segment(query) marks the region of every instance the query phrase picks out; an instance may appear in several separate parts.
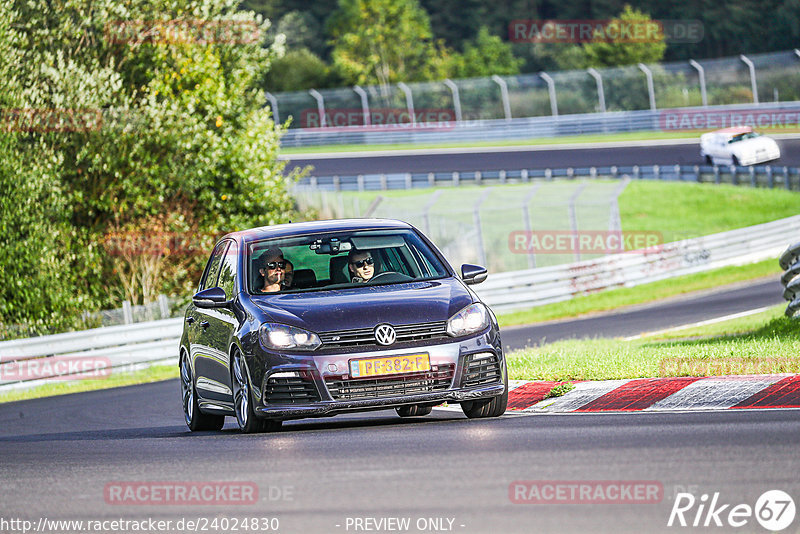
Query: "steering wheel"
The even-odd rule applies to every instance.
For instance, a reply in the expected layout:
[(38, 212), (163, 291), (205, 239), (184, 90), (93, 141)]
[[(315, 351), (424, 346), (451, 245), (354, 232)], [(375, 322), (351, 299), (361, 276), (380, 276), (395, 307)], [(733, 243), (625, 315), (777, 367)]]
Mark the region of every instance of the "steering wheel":
[(380, 281), (383, 282), (397, 282), (408, 281), (413, 280), (413, 277), (394, 271), (384, 271), (372, 277), (367, 283), (372, 283)]

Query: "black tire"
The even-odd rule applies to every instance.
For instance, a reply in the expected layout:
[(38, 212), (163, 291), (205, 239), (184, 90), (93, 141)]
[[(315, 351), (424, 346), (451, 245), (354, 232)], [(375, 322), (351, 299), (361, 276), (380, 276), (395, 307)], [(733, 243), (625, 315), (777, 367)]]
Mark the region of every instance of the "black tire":
[(710, 166), (713, 165), (713, 160), (710, 155), (705, 155), (705, 163)]
[(740, 166), (741, 165), (737, 157), (738, 156), (733, 155), (732, 158), (732, 165), (736, 166)]
[(424, 416), (428, 415), (432, 412), (433, 406), (427, 405), (410, 405), (408, 406), (404, 406), (396, 407), (397, 414), (401, 417), (409, 417)]
[(244, 359), (239, 351), (235, 351), (231, 359), (231, 366), (234, 406), (238, 426), (242, 433), (257, 433), (276, 430), (281, 427), (281, 420), (269, 420), (257, 417), (254, 412), (253, 408), (252, 397), (250, 394), (250, 384), (249, 373)]
[(508, 402), (508, 381), (507, 376), (504, 380), (505, 390), (502, 395), (486, 399), (465, 402), (461, 403), (462, 412), (469, 418), (478, 418), (497, 417), (503, 415), (506, 410)]
[(207, 414), (201, 412), (198, 404), (192, 369), (186, 354), (182, 352), (180, 363), (180, 377), (183, 409), (186, 423), (188, 427), (191, 431), (221, 430), (224, 424), (224, 416), (219, 415)]

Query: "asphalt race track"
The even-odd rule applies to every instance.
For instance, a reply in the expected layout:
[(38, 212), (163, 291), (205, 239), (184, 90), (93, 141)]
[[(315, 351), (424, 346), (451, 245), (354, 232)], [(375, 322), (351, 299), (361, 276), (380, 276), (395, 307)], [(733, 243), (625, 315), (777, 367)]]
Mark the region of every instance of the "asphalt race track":
[[(300, 155), (287, 157), (290, 161), (286, 171), (297, 166), (313, 165), (315, 176), (418, 172), (433, 172), (516, 169), (583, 167), (597, 166), (668, 165), (687, 165), (702, 164), (699, 154), (699, 141), (691, 140), (685, 142), (670, 144), (656, 142), (642, 146), (625, 146), (568, 148), (538, 147), (534, 150), (516, 149), (458, 149), (410, 151), (402, 155), (371, 155), (367, 153), (331, 154), (321, 158)], [(782, 166), (800, 166), (800, 139), (777, 139), (783, 157), (772, 164)]]
[[(797, 444), (800, 439), (800, 413), (796, 410), (749, 410), (721, 412), (504, 416), (494, 420), (468, 420), (458, 411), (437, 410), (429, 417), (402, 419), (389, 411), (286, 423), (278, 433), (240, 436), (231, 419), (221, 433), (189, 433), (183, 421), (177, 380), (152, 384), (4, 404), (0, 408), (0, 531), (3, 518), (110, 520), (204, 520), (259, 517), (278, 518), (281, 533), (398, 532), (402, 529), (374, 528), (382, 518), (409, 518), (409, 532), (503, 533), (508, 532), (670, 532), (690, 530), (667, 526), (676, 493), (688, 491), (699, 498), (719, 492), (718, 505), (731, 504), (719, 518), (725, 522), (730, 507), (743, 503), (753, 507), (761, 493), (775, 488), (800, 497)], [(656, 503), (550, 504), (513, 503), (515, 481), (622, 481), (645, 481), (660, 488)], [(257, 487), (256, 503), (183, 505), (165, 504), (155, 497), (142, 504), (117, 504), (105, 489), (133, 481), (142, 483), (231, 482)], [(653, 317), (668, 317), (664, 310), (677, 305), (687, 316), (699, 304), (694, 298), (648, 307)], [(765, 532), (753, 517), (736, 532)], [(720, 312), (735, 308), (705, 295), (707, 305)], [(575, 322), (573, 332), (596, 327)], [(711, 531), (728, 532), (735, 529), (723, 522), (726, 528), (709, 527)], [(699, 506), (685, 514), (691, 525)], [(752, 291), (765, 294), (767, 286), (756, 285)], [(745, 299), (746, 291), (730, 300)], [(233, 532), (231, 528), (206, 531)]]
[(712, 291), (682, 296), (655, 304), (637, 306), (632, 308), (575, 320), (558, 321), (532, 326), (502, 328), (501, 334), (505, 350), (514, 350), (543, 343), (572, 338), (611, 337), (627, 337), (702, 321), (783, 303), (783, 287), (775, 276), (758, 282), (731, 286), (725, 291)]

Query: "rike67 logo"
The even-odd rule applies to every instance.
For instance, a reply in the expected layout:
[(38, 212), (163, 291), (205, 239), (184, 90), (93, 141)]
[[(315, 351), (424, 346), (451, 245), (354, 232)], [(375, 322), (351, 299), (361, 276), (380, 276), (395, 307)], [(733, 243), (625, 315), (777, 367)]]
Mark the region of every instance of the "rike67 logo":
[(724, 503), (720, 498), (720, 493), (716, 492), (711, 496), (704, 494), (698, 498), (690, 493), (677, 493), (668, 521), (667, 526), (694, 527), (732, 527), (737, 528), (750, 524), (753, 517), (764, 528), (772, 532), (784, 530), (794, 521), (796, 511), (793, 499), (786, 492), (779, 490), (770, 490), (763, 493), (755, 502), (755, 506), (743, 503), (738, 504)]

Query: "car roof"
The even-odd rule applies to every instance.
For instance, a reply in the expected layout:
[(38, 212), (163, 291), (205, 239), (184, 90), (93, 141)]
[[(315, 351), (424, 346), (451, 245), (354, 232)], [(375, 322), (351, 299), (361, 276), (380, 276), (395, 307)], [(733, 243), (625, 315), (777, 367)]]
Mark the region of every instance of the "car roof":
[(720, 134), (735, 135), (737, 134), (748, 133), (753, 131), (752, 127), (748, 126), (740, 126), (736, 127), (731, 127), (717, 130), (712, 133)]
[(232, 238), (243, 243), (248, 243), (264, 239), (288, 237), (318, 233), (323, 233), (344, 231), (396, 229), (410, 229), (411, 225), (403, 221), (388, 219), (337, 219), (328, 220), (281, 224), (259, 227), (227, 234), (224, 238)]

